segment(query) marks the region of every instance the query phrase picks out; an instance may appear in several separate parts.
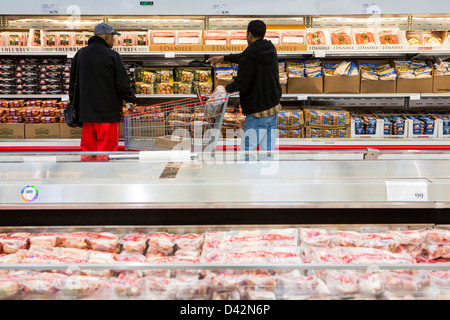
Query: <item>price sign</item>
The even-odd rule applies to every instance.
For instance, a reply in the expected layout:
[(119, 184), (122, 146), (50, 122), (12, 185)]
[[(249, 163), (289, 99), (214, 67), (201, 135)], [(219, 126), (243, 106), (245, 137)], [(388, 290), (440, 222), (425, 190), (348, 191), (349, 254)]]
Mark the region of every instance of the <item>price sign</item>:
[(175, 58), (175, 52), (166, 52), (165, 54), (165, 58)]
[(385, 181), (386, 187), (387, 197), (387, 201), (428, 201), (428, 184), (424, 181), (398, 180), (393, 180), (391, 181)]

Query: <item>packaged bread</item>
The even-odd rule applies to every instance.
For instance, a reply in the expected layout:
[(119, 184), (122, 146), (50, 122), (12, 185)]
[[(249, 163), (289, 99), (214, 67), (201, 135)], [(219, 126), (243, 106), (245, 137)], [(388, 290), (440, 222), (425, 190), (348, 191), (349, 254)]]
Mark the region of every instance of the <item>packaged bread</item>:
[(42, 116), (42, 109), (39, 107), (24, 107), (26, 108), (22, 108), (22, 116), (27, 117), (39, 117), (41, 114)]

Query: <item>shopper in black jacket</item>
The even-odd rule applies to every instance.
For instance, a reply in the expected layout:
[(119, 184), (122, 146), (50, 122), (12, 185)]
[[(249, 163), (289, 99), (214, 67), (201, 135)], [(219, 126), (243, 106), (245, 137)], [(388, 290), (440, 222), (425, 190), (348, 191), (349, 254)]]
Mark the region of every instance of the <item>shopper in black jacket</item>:
[(255, 151), (259, 145), (259, 150), (274, 150), (277, 136), (276, 124), (278, 111), (281, 109), (280, 102), (282, 91), (279, 79), (278, 59), (276, 49), (272, 43), (264, 38), (266, 30), (266, 26), (264, 22), (259, 20), (253, 20), (248, 24), (247, 31), (247, 41), (249, 45), (242, 53), (223, 56), (212, 57), (206, 61), (214, 66), (224, 61), (228, 61), (238, 64), (238, 71), (232, 82), (226, 86), (227, 92), (239, 92), (242, 111), (246, 116), (244, 127), (244, 134), (242, 138), (241, 150), (250, 151)]
[(119, 125), (121, 120), (123, 108), (123, 100), (131, 104), (131, 108), (135, 107), (136, 98), (131, 84), (131, 80), (127, 73), (120, 55), (112, 49), (115, 35), (120, 35), (109, 25), (102, 23), (95, 28), (95, 35), (89, 39), (88, 46), (79, 50), (73, 58), (70, 76), (69, 99), (74, 102), (74, 106), (79, 112), (79, 118), (83, 126), (81, 140), (81, 151), (117, 151), (119, 139)]

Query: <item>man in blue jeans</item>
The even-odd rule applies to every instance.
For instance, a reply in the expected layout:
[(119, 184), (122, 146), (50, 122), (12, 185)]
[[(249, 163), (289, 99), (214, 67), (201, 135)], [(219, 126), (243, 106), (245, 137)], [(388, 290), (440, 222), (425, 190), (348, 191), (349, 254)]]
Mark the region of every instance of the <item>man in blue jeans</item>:
[(218, 56), (209, 58), (206, 62), (214, 66), (218, 63), (226, 61), (238, 64), (238, 71), (232, 82), (226, 86), (227, 92), (239, 92), (242, 111), (246, 116), (243, 135), (241, 139), (241, 151), (256, 151), (259, 145), (259, 151), (266, 151), (269, 153), (274, 150), (277, 137), (277, 113), (281, 109), (280, 102), (282, 91), (279, 79), (278, 59), (276, 49), (272, 43), (264, 38), (266, 31), (266, 26), (264, 22), (260, 20), (254, 20), (249, 22), (247, 29), (247, 38), (248, 46), (241, 54), (232, 54), (224, 56)]

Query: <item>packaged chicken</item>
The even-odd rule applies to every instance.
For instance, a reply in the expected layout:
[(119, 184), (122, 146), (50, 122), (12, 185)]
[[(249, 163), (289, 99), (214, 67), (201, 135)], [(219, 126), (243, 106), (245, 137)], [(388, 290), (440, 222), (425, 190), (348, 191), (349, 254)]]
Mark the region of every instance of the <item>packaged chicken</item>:
[(347, 28), (343, 28), (335, 30), (333, 29), (329, 29), (330, 36), (332, 45), (350, 45), (354, 42), (352, 42), (351, 33), (351, 29)]
[(84, 249), (88, 249), (88, 244), (86, 241), (88, 234), (87, 232), (74, 232), (72, 233), (67, 233), (61, 234), (59, 238), (60, 240), (60, 246), (65, 247)]
[(18, 250), (23, 249), (27, 249), (29, 245), (29, 239), (30, 233), (25, 233), (18, 232), (20, 233), (5, 234), (4, 233), (0, 239), (4, 253), (9, 254), (16, 253)]
[(329, 45), (329, 41), (327, 40), (328, 34), (328, 30), (324, 29), (307, 29), (306, 32), (307, 44), (310, 45)]
[(59, 245), (59, 234), (57, 233), (38, 233), (36, 234), (32, 234), (29, 236), (30, 246), (32, 245), (39, 246), (48, 246), (55, 247)]
[(163, 232), (158, 232), (160, 233), (152, 233), (148, 234), (148, 250), (156, 250), (162, 252), (167, 255), (169, 255), (173, 253), (175, 242), (177, 236), (175, 235)]
[(176, 31), (152, 31), (151, 35), (152, 39), (152, 44), (155, 45), (173, 45), (177, 43), (175, 41), (176, 37)]
[(22, 289), (22, 285), (20, 281), (18, 279), (8, 278), (0, 279), (0, 300), (7, 300), (17, 298), (20, 293)]

